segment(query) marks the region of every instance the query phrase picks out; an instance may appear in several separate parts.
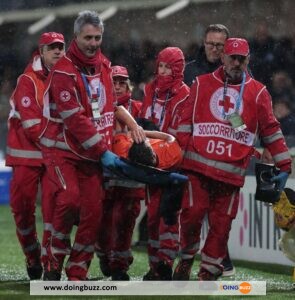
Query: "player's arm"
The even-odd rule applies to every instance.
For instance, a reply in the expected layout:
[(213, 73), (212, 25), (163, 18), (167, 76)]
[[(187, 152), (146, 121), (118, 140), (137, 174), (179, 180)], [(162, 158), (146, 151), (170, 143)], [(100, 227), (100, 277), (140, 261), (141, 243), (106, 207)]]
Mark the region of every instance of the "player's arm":
[(151, 131), (145, 130), (145, 133), (148, 138), (159, 139), (163, 140), (169, 143), (171, 143), (175, 141), (175, 137), (174, 137), (171, 135), (170, 134), (158, 131)]
[(138, 125), (135, 120), (125, 107), (121, 106), (117, 106), (115, 112), (115, 117), (121, 124), (125, 124), (128, 128), (130, 131), (132, 139), (137, 143), (143, 142), (144, 141), (146, 137), (144, 131), (141, 126)]

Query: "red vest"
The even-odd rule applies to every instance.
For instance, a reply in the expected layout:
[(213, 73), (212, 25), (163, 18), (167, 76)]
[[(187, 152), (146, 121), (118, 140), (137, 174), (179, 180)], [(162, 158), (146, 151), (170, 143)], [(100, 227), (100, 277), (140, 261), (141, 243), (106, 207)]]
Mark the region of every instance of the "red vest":
[(134, 118), (137, 118), (139, 114), (142, 104), (142, 101), (141, 101), (130, 99), (131, 100), (123, 104), (123, 105), (129, 112)]
[[(272, 153), (277, 166), (286, 169), (290, 169), (290, 157), (278, 122), (275, 118), (272, 112), (271, 99), (266, 89), (263, 85), (247, 75), (245, 83), (244, 90), (239, 108), (237, 98), (238, 100), (241, 84), (235, 85), (228, 84), (226, 91), (226, 95), (224, 98), (224, 83), (221, 76), (222, 67), (213, 73), (207, 74), (197, 77), (191, 89), (191, 93), (183, 114), (181, 124), (178, 130), (178, 137), (182, 146), (186, 151), (184, 156), (183, 167), (185, 169), (199, 172), (214, 179), (232, 184), (238, 186), (243, 186), (244, 182), (244, 178), (249, 161), (254, 150), (254, 146), (257, 136), (261, 136), (267, 146)], [(228, 120), (223, 117), (226, 115), (230, 115), (237, 110), (247, 128), (239, 132), (235, 132)], [(188, 137), (187, 132), (192, 135)], [(187, 137), (182, 138), (182, 134)]]
[(177, 91), (173, 94), (169, 95), (168, 99), (161, 99), (155, 98), (155, 91), (154, 84), (150, 83), (145, 86), (145, 95), (142, 106), (141, 111), (139, 117), (151, 120), (157, 125), (159, 125), (159, 130), (163, 132), (168, 132), (172, 134), (169, 128), (173, 128), (177, 127), (178, 120), (178, 116), (179, 116), (185, 101), (189, 94), (189, 87), (183, 83)]

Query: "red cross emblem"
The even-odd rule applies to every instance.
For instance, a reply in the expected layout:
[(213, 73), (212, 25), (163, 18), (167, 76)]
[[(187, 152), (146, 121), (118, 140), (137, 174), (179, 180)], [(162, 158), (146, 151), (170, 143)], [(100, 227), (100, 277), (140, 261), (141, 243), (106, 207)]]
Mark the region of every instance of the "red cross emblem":
[(224, 112), (227, 113), (229, 112), (230, 108), (234, 109), (234, 104), (229, 100), (232, 99), (228, 96), (225, 96), (225, 99), (219, 100), (219, 105), (224, 107)]
[(25, 96), (21, 99), (22, 106), (25, 107), (29, 107), (31, 103), (31, 101), (29, 97)]
[(69, 101), (71, 97), (69, 92), (67, 91), (62, 91), (60, 94), (60, 100), (63, 102)]

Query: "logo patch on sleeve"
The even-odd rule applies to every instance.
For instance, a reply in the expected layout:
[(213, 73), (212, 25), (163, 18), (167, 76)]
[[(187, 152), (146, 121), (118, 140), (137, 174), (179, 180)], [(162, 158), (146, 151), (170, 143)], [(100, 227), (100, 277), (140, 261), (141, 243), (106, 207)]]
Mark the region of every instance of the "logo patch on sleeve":
[(29, 97), (25, 96), (21, 99), (21, 103), (23, 107), (29, 107), (31, 103), (31, 101)]
[(62, 102), (66, 102), (70, 100), (71, 96), (69, 92), (67, 91), (62, 91), (60, 94), (60, 99)]

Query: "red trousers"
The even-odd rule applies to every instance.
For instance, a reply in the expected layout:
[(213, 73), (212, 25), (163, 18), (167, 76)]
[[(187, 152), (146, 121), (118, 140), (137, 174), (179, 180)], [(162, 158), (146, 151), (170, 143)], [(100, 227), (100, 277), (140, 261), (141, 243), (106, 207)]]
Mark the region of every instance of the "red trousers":
[(133, 232), (136, 220), (140, 212), (140, 200), (144, 198), (144, 188), (131, 188), (120, 186), (112, 186), (107, 189), (105, 198), (103, 202), (103, 212), (96, 247), (96, 252), (99, 257), (107, 259), (111, 271), (120, 270), (126, 272), (133, 261), (133, 258), (131, 250), (131, 245)]
[(148, 252), (149, 262), (150, 268), (155, 269), (156, 265), (159, 261), (164, 261), (172, 267), (174, 261), (177, 256), (179, 248), (179, 228), (178, 224), (170, 226), (166, 225), (162, 219), (159, 214), (159, 209), (161, 194), (161, 188), (149, 186), (147, 189), (147, 195), (146, 199), (147, 207), (147, 213), (148, 241)]
[(239, 187), (234, 186), (226, 183), (217, 181), (202, 175), (195, 173), (189, 174), (189, 184), (184, 194), (182, 210), (180, 214), (180, 240), (181, 246), (180, 257), (183, 259), (189, 259), (194, 257), (200, 247), (200, 236), (203, 220), (206, 214), (208, 215), (209, 231), (205, 243), (201, 251), (202, 260), (201, 267), (206, 269), (213, 274), (219, 275), (223, 269), (221, 262), (226, 254), (228, 238), (231, 228), (231, 224), (237, 213), (239, 202)]
[[(102, 173), (99, 165), (95, 163), (86, 161), (76, 161), (57, 156), (52, 153), (47, 153), (44, 158), (49, 178), (47, 187), (54, 196), (51, 200), (54, 206), (49, 204), (46, 206), (52, 208), (50, 223), (52, 227), (51, 237), (47, 242), (46, 248), (48, 257), (47, 265), (58, 265), (61, 269), (66, 255), (69, 254), (69, 258), (66, 265), (66, 273), (69, 278), (74, 278), (82, 280), (86, 279), (89, 266), (93, 256), (95, 243), (101, 216), (101, 201), (103, 197), (102, 182)], [(78, 223), (78, 225), (75, 237), (75, 240), (71, 248), (70, 236), (73, 226)]]
[(16, 233), (20, 244), (28, 262), (32, 263), (40, 260), (41, 248), (37, 236), (35, 215), (36, 201), (39, 184), (40, 182), (43, 190), (45, 167), (25, 166), (14, 166), (12, 178), (10, 185), (10, 204), (16, 226)]

